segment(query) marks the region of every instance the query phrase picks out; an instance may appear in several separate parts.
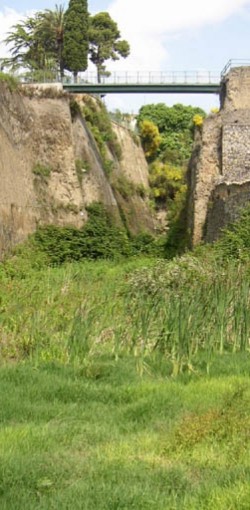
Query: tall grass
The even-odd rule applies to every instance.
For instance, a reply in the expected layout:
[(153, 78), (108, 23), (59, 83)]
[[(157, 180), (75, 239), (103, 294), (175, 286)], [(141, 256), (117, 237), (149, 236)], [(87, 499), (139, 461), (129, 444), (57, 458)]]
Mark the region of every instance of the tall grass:
[(208, 373), (213, 353), (249, 352), (250, 324), (250, 286), (248, 266), (231, 262), (221, 270), (216, 266), (217, 262), (205, 263), (193, 256), (187, 255), (171, 262), (141, 259), (119, 262), (86, 262), (69, 264), (56, 268), (33, 269), (25, 273), (13, 273), (9, 267), (1, 273), (0, 304), (1, 308), (0, 331), (2, 339), (0, 353), (2, 359), (11, 359), (55, 360), (64, 363), (86, 364), (100, 356), (108, 354), (116, 359), (129, 353), (143, 363), (148, 357), (160, 354), (175, 375), (181, 372), (195, 370), (201, 356), (205, 359)]

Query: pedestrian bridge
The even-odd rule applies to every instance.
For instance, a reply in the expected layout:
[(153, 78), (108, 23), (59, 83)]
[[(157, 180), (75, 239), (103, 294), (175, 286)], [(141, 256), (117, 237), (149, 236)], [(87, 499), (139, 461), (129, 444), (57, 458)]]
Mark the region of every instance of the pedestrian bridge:
[(177, 72), (179, 71), (163, 72), (133, 72), (111, 73), (110, 76), (101, 78), (101, 83), (98, 83), (95, 73), (86, 73), (74, 83), (70, 80), (66, 78), (63, 82), (63, 89), (75, 93), (95, 93), (99, 94), (116, 93), (191, 93), (215, 94), (219, 92), (220, 88), (220, 74), (210, 73), (212, 72), (191, 71)]
[[(250, 66), (250, 60), (229, 60), (222, 72), (213, 72), (204, 70), (192, 71), (168, 71), (164, 72), (142, 71), (133, 72), (129, 71), (125, 72), (114, 72), (109, 74), (109, 76), (102, 76), (99, 83), (95, 72), (88, 72), (80, 73), (75, 83), (70, 75), (65, 76), (62, 82), (56, 75), (53, 79), (48, 80), (47, 76), (39, 76), (39, 81), (35, 79), (30, 72), (15, 74), (21, 82), (33, 84), (36, 83), (43, 84), (56, 83), (63, 87), (64, 90), (74, 93), (94, 93), (98, 94), (119, 93), (171, 93), (218, 94), (224, 78), (231, 68), (236, 67)], [(5, 67), (4, 59), (0, 59), (0, 69)]]
[(101, 82), (99, 84), (95, 73), (86, 73), (75, 83), (66, 79), (63, 83), (63, 88), (70, 92), (79, 92), (103, 94), (112, 93), (182, 93), (219, 94), (223, 79), (232, 68), (239, 67), (250, 66), (250, 61), (241, 59), (230, 59), (221, 72), (213, 72), (204, 70), (194, 71), (188, 71), (144, 72), (140, 71), (136, 72), (111, 73), (108, 77), (102, 77)]

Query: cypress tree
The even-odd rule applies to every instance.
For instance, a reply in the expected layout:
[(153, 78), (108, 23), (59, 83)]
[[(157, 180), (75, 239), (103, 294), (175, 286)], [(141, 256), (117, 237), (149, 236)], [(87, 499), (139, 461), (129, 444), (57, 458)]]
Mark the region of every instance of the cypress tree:
[(72, 72), (74, 76), (74, 81), (76, 81), (78, 72), (86, 70), (88, 65), (88, 27), (89, 17), (87, 0), (70, 0), (68, 9), (65, 13), (64, 20), (65, 23), (64, 28), (64, 45), (63, 54), (64, 68)]

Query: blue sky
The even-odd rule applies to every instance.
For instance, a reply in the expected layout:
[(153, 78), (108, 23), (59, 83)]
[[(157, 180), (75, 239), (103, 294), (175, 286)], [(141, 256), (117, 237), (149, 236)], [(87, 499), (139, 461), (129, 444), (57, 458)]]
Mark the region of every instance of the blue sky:
[[(144, 0), (89, 0), (88, 4), (90, 13), (109, 11), (111, 15), (118, 23), (122, 37), (128, 40), (131, 45), (131, 56), (127, 59), (122, 59), (118, 62), (111, 62), (108, 68), (117, 72), (122, 71), (144, 71), (193, 70), (204, 71), (208, 70), (219, 72), (229, 59), (250, 59), (250, 0), (211, 0), (207, 2), (200, 0), (155, 0), (151, 3)], [(209, 96), (195, 95), (141, 95), (122, 95), (106, 96), (107, 106), (111, 109), (118, 108), (125, 111), (136, 112), (142, 104), (157, 102), (164, 102), (170, 105), (179, 102), (201, 106), (207, 110), (218, 105), (218, 98), (213, 95)], [(23, 14), (30, 10), (40, 10), (46, 8), (52, 8), (61, 1), (47, 0), (11, 0), (0, 0), (0, 41), (12, 24), (17, 22)], [(0, 57), (6, 52), (6, 48), (0, 44)], [(67, 7), (68, 2), (64, 1), (63, 6)]]

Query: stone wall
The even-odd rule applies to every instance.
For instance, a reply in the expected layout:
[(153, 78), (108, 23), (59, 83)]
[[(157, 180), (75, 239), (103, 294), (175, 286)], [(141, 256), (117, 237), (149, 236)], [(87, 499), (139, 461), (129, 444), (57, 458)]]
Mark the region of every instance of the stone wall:
[(241, 182), (249, 178), (250, 178), (250, 125), (244, 125), (232, 123), (223, 125), (222, 136), (222, 173), (225, 179), (229, 179), (229, 181)]
[(204, 240), (210, 242), (215, 240), (220, 236), (222, 228), (238, 217), (240, 211), (250, 200), (250, 67), (233, 68), (224, 79), (222, 84), (221, 107), (219, 114), (210, 114), (205, 121), (201, 132), (196, 139), (194, 149), (194, 155), (198, 152), (198, 156), (192, 158), (189, 173), (189, 194), (188, 225), (191, 236), (191, 243), (195, 245)]

